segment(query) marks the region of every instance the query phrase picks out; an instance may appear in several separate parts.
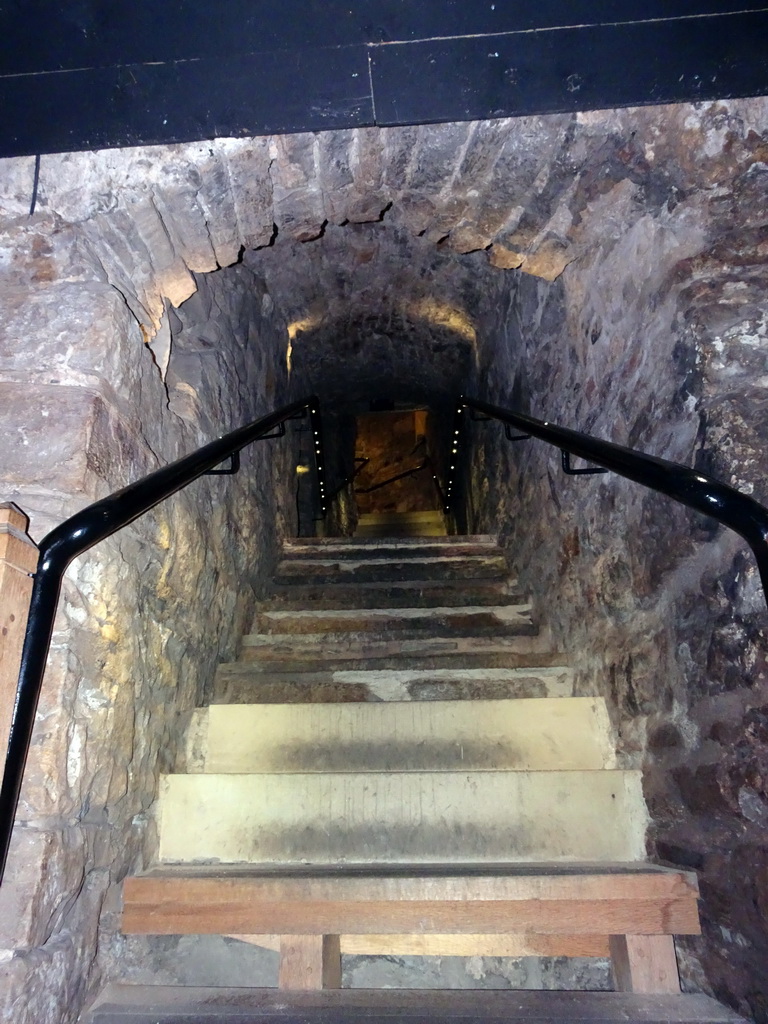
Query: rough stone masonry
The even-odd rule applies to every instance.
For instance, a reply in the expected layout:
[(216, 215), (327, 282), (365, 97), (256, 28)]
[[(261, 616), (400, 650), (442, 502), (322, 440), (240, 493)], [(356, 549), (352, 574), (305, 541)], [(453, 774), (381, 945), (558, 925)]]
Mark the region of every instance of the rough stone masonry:
[[(768, 232), (768, 102), (751, 100), (433, 126), (350, 131), (42, 157), (36, 212), (29, 216), (34, 160), (0, 161), (0, 397), (2, 494), (29, 513), (35, 538), (82, 505), (312, 386), (335, 402), (362, 401), (376, 382), (408, 379), (413, 397), (445, 403), (458, 388), (705, 469), (767, 501), (765, 267)], [(626, 763), (643, 764), (653, 825), (650, 853), (701, 870), (705, 936), (680, 946), (684, 979), (760, 1020), (768, 1020), (768, 943), (766, 610), (748, 554), (739, 539), (614, 477), (564, 478), (543, 444), (508, 445), (492, 424), (475, 425), (471, 522), (479, 530), (498, 531), (561, 646), (578, 668), (581, 690), (609, 696)], [(77, 562), (68, 574), (20, 812), (11, 875), (0, 892), (2, 1015), (21, 1022), (75, 1021), (83, 1000), (106, 980), (146, 969), (150, 946), (121, 946), (114, 911), (120, 879), (152, 856), (152, 806), (158, 774), (174, 762), (180, 720), (204, 698), (216, 661), (231, 655), (280, 539), (295, 529), (291, 441), (253, 448), (239, 477), (204, 480)], [(407, 965), (417, 983), (531, 984), (533, 967), (472, 963)], [(542, 983), (563, 983), (556, 965), (538, 966)], [(360, 984), (371, 984), (371, 965), (352, 965)], [(224, 963), (242, 956), (221, 940)]]

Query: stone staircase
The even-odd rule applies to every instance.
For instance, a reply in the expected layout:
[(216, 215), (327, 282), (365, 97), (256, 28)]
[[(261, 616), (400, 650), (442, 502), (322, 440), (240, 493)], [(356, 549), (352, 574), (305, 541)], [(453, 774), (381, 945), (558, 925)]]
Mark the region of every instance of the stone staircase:
[[(588, 1019), (736, 1020), (716, 1004), (680, 994), (672, 935), (699, 932), (695, 875), (644, 863), (646, 815), (639, 772), (617, 768), (609, 716), (601, 697), (574, 697), (571, 670), (531, 619), (531, 608), (517, 589), (494, 537), (446, 537), (297, 540), (286, 544), (270, 600), (260, 606), (237, 663), (219, 666), (215, 703), (194, 713), (186, 738), (186, 771), (162, 778), (158, 805), (159, 863), (124, 884), (123, 932), (160, 935), (211, 933), (238, 937), (280, 951), (279, 987), (286, 990), (340, 989), (342, 953), (385, 955), (611, 956), (617, 993), (583, 993)], [(111, 987), (93, 1009), (90, 1021), (262, 1020), (279, 1006), (263, 989), (237, 990), (229, 1004), (219, 992)], [(342, 990), (295, 1003), (296, 1020), (359, 1020), (396, 1012), (431, 1021), (429, 1005), (373, 993), (364, 1007), (360, 991)], [(530, 993), (504, 1010), (506, 1019), (554, 1019), (554, 1006), (529, 1002), (563, 993)], [(499, 1010), (498, 1000), (485, 1013), (490, 1021)]]

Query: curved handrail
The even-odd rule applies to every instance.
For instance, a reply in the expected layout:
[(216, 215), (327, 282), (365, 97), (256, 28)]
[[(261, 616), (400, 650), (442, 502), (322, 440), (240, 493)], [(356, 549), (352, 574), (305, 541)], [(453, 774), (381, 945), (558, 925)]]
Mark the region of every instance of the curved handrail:
[(63, 575), (72, 560), (99, 542), (126, 526), (164, 500), (285, 422), (299, 414), (309, 411), (321, 506), (324, 513), (326, 505), (322, 448), (322, 434), (317, 397), (309, 396), (231, 432), (83, 509), (52, 530), (40, 543), (38, 567), (35, 576), (0, 797), (0, 883), (3, 876), (48, 653)]
[(745, 539), (753, 551), (765, 594), (768, 601), (768, 509), (751, 497), (730, 486), (686, 466), (525, 415), (462, 396), (457, 409), (458, 423), (463, 419), (463, 409), (472, 409), (521, 430), (558, 448), (659, 492), (718, 521), (733, 530)]

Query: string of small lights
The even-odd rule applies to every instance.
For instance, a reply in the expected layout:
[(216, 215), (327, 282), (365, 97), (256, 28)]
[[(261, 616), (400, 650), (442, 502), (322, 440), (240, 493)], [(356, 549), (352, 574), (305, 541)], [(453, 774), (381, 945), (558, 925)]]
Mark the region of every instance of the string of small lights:
[(321, 512), (323, 517), (327, 514), (327, 500), (325, 479), (322, 423), (317, 400), (313, 399), (310, 404), (309, 409), (310, 427), (314, 452)]
[(455, 486), (458, 474), (458, 454), (466, 416), (466, 406), (460, 402), (456, 407), (451, 437), (449, 444), (448, 463), (448, 471), (446, 475), (446, 481), (444, 511), (450, 514), (452, 505), (452, 497), (455, 491)]

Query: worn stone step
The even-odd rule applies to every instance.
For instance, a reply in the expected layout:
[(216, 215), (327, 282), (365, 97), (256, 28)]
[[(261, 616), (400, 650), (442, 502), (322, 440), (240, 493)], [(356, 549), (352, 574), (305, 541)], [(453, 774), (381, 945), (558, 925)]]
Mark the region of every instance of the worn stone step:
[(395, 637), (375, 633), (349, 638), (337, 635), (329, 636), (321, 633), (291, 634), (248, 634), (243, 637), (240, 661), (257, 661), (263, 666), (269, 666), (309, 664), (324, 668), (347, 667), (375, 668), (380, 667), (409, 667), (408, 661), (413, 658), (442, 659), (448, 658), (453, 667), (479, 667), (470, 663), (474, 659), (503, 658), (513, 654), (536, 654), (549, 652), (552, 643), (546, 634), (436, 637), (426, 631), (403, 631)]
[(297, 865), (487, 862), (502, 863), (549, 861), (640, 861), (644, 855), (647, 818), (639, 771), (597, 770), (593, 771), (540, 771), (292, 773), (166, 775), (161, 779), (158, 806), (160, 861), (172, 863), (202, 862)]
[(296, 610), (268, 609), (257, 612), (253, 625), (253, 632), (264, 634), (306, 634), (375, 633), (384, 637), (390, 632), (417, 635), (414, 631), (424, 631), (435, 637), (461, 635), (529, 635), (536, 632), (529, 603), (491, 606), (467, 606), (457, 609), (451, 607), (382, 609), (364, 607), (344, 610), (320, 610), (308, 609)]
[[(294, 658), (284, 652), (274, 657), (268, 649), (252, 647), (244, 650), (241, 661), (250, 665), (253, 670), (270, 674), (287, 672), (386, 669), (402, 670), (415, 669), (476, 669), (513, 668), (562, 663), (563, 655), (552, 655), (552, 660), (548, 661), (546, 652), (519, 649), (523, 640), (536, 638), (510, 638), (506, 648), (495, 644), (492, 648), (480, 646), (481, 638), (477, 638), (477, 645), (473, 651), (447, 650), (432, 646), (432, 651), (417, 653), (407, 650), (388, 652), (381, 650), (374, 651), (370, 656), (354, 651), (337, 652), (325, 651), (323, 656), (312, 659), (300, 655)], [(447, 641), (435, 641), (438, 645)], [(516, 650), (512, 643), (519, 645)]]
[(442, 511), (435, 509), (403, 513), (363, 513), (359, 518), (356, 529), (356, 537), (375, 537), (400, 536), (404, 537), (447, 536), (446, 519)]
[(503, 551), (492, 538), (486, 536), (476, 537), (464, 537), (456, 538), (380, 538), (362, 541), (358, 538), (326, 539), (323, 544), (311, 545), (289, 540), (282, 545), (282, 557), (291, 560), (334, 560), (357, 561), (379, 560), (402, 561), (416, 559), (503, 556)]
[(615, 767), (614, 743), (607, 709), (603, 698), (574, 697), (560, 700), (534, 699), (457, 702), (448, 701), (321, 704), (215, 705), (197, 709), (187, 733), (187, 771), (215, 773), (288, 772), (539, 770), (592, 770)]
[[(354, 537), (296, 537), (288, 539), (284, 543), (293, 547), (308, 550), (317, 549), (321, 550), (331, 547), (375, 546), (382, 541), (386, 543), (388, 537), (378, 538), (371, 541)], [(446, 550), (454, 546), (469, 543), (485, 546), (498, 546), (498, 535), (490, 534), (455, 534), (431, 538), (426, 542), (431, 546), (437, 546)], [(397, 536), (390, 537), (398, 546), (417, 548), (425, 543), (424, 538), (412, 538)]]
[(326, 558), (284, 558), (279, 561), (274, 581), (279, 584), (291, 581), (313, 583), (372, 582), (410, 580), (453, 580), (506, 579), (509, 574), (505, 558), (502, 554), (493, 551), (487, 554), (465, 555), (441, 554), (405, 558), (399, 555), (395, 558), (368, 558), (350, 559), (334, 557)]
[(395, 581), (351, 584), (347, 583), (303, 584), (294, 581), (272, 587), (270, 599), (259, 604), (257, 610), (279, 609), (335, 609), (421, 607), (481, 607), (512, 603), (523, 603), (525, 596), (515, 580), (447, 581), (431, 580)]
[[(493, 668), (430, 668), (420, 667), (405, 669), (263, 672), (257, 664), (238, 662), (219, 665), (214, 687), (214, 701), (226, 703), (307, 703), (403, 700), (448, 700), (515, 699), (535, 697), (564, 697), (573, 695), (573, 671), (559, 662), (548, 666)], [(535, 656), (517, 656), (518, 661), (536, 662)]]
[(384, 523), (380, 524), (363, 522), (358, 522), (355, 534), (356, 539), (374, 538), (379, 539), (395, 536), (405, 538), (439, 538), (446, 534), (445, 522), (441, 516), (418, 522), (410, 522), (397, 525), (390, 523)]
[(743, 1018), (704, 994), (650, 995), (604, 992), (494, 990), (345, 989), (289, 992), (265, 988), (189, 988), (155, 985), (110, 985), (104, 990), (83, 1018), (85, 1024), (232, 1024), (414, 1024), (592, 1024), (747, 1024)]

